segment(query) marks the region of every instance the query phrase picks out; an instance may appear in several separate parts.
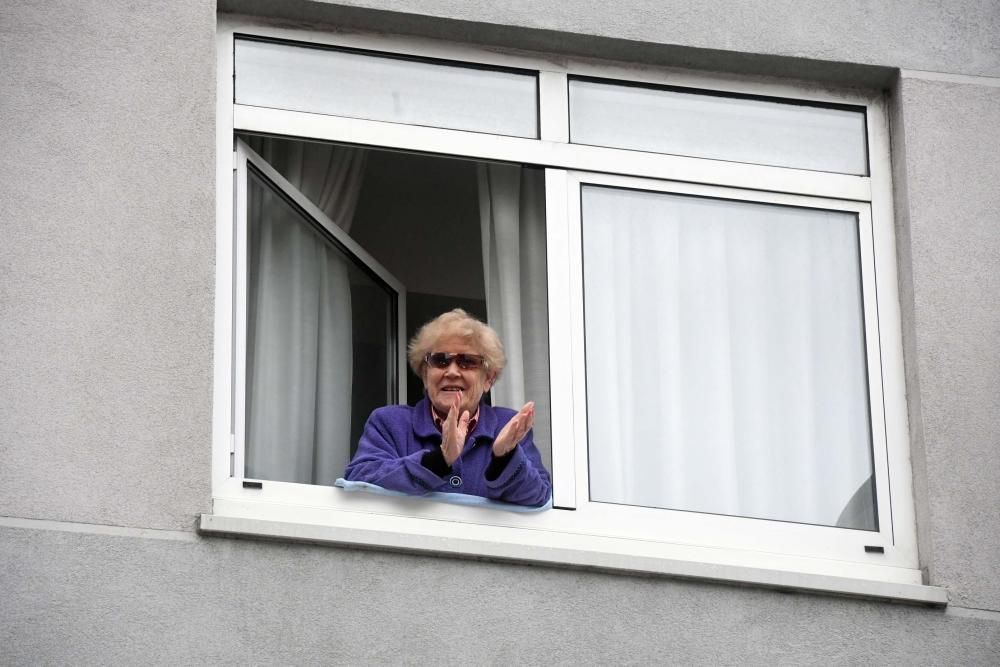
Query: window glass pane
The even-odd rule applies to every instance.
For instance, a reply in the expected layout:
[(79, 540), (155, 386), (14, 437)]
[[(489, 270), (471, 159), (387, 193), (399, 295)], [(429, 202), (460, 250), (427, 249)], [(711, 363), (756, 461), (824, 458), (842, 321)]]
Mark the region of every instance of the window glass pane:
[(595, 501), (877, 530), (874, 491), (856, 214), (609, 188), (584, 186), (582, 196), (590, 494)]
[(533, 138), (537, 136), (537, 88), (535, 75), (510, 71), (444, 64), (393, 57), (279, 43), (238, 39), (235, 47), (236, 103), (376, 120)]
[(761, 100), (692, 93), (648, 87), (615, 85), (573, 78), (570, 82), (571, 142), (740, 162), (862, 175), (867, 174), (865, 115), (862, 110), (837, 109)]
[(324, 234), (266, 180), (251, 171), (248, 192), (249, 249), (247, 355), (246, 475), (251, 478), (331, 485), (344, 469), (365, 419), (374, 408), (395, 401), (394, 325), (395, 295)]

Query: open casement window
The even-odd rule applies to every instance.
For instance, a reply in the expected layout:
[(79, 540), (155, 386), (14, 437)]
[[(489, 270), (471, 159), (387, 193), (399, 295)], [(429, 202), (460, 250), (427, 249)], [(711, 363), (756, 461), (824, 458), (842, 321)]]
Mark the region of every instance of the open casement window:
[(245, 478), (311, 484), (332, 484), (349, 460), (367, 415), (378, 406), (406, 400), (404, 322), (406, 294), (402, 284), (347, 234), (356, 194), (349, 184), (358, 159), (329, 150), (331, 158), (323, 171), (296, 170), (299, 185), (324, 193), (326, 209), (341, 220), (336, 222), (243, 141), (237, 141), (235, 156), (236, 200), (236, 369), (234, 473), (242, 470)]
[(368, 416), (376, 407), (396, 403), (416, 403), (424, 393), (420, 380), (406, 366), (406, 342), (426, 320), (457, 306), (489, 322), (504, 335), (510, 360), (502, 381), (489, 398), (499, 405), (523, 405), (525, 393), (536, 397), (546, 414), (536, 422), (535, 435), (547, 464), (550, 459), (547, 423), (548, 371), (546, 340), (544, 195), (541, 170), (511, 165), (478, 162), (272, 137), (245, 136), (236, 140), (236, 320), (238, 327), (235, 354), (236, 386), (233, 467), (249, 480), (333, 486), (352, 457)]
[[(308, 35), (245, 19), (226, 19), (219, 28), (220, 174), (236, 170), (234, 194), (221, 178), (217, 382), (214, 511), (201, 519), (204, 530), (605, 567), (940, 603), (943, 593), (920, 585), (911, 494), (885, 113), (881, 96), (692, 74), (513, 55), (422, 40), (356, 34)], [(261, 443), (298, 427), (340, 447), (332, 457), (345, 463), (367, 409), (420, 395), (419, 382), (406, 387), (403, 345), (423, 319), (460, 305), (499, 329), (511, 363), (492, 394), (492, 403), (514, 407), (531, 398), (540, 404), (536, 435), (553, 478), (553, 510), (528, 514), (345, 491), (329, 485), (343, 468), (324, 459), (321, 472), (259, 473)], [(275, 314), (261, 316), (259, 297), (287, 279), (259, 256), (280, 227), (312, 248), (309, 261), (288, 254), (293, 273), (323, 263), (323, 308), (341, 308), (350, 290), (351, 317), (329, 313), (330, 331), (349, 330), (365, 356), (333, 337), (269, 339), (268, 320), (283, 332), (315, 329), (290, 295), (274, 299)], [(359, 197), (328, 197), (333, 216), (314, 194), (299, 194), (317, 162), (294, 173), (269, 159), (265, 144), (291, 150), (323, 146), (337, 164), (364, 164)], [(303, 362), (308, 353), (320, 383), (301, 393), (287, 392), (265, 369)], [(254, 210), (268, 210), (271, 223), (256, 223)], [(334, 360), (353, 355), (352, 373)], [(300, 402), (326, 417), (311, 421)]]

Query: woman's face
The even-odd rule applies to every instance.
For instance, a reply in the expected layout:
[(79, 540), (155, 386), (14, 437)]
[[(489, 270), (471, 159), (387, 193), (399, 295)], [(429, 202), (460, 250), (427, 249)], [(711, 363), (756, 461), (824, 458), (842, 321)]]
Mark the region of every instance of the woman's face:
[[(434, 408), (441, 416), (445, 416), (454, 404), (456, 396), (460, 397), (460, 416), (462, 411), (468, 411), (471, 418), (475, 414), (483, 394), (491, 388), (496, 375), (482, 367), (468, 370), (462, 370), (454, 359), (446, 368), (440, 369), (425, 363), (423, 370), (423, 380), (426, 392)], [(482, 356), (479, 350), (461, 337), (445, 336), (437, 340), (430, 353), (467, 354)]]

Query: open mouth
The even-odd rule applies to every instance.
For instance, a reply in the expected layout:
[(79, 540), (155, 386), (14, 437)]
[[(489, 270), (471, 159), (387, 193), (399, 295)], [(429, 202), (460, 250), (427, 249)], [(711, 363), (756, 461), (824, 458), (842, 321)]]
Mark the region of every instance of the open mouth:
[(449, 385), (441, 387), (440, 389), (441, 393), (458, 394), (460, 397), (465, 388), (462, 387)]

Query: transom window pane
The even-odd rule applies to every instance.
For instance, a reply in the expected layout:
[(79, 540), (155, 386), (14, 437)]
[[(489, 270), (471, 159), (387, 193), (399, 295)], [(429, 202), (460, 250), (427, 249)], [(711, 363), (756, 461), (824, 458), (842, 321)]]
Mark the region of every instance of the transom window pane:
[(235, 95), (236, 103), (324, 114), (532, 138), (538, 137), (537, 77), (533, 74), (515, 71), (443, 64), (412, 59), (238, 38), (235, 44)]
[(617, 85), (583, 79), (572, 79), (569, 83), (571, 142), (578, 143), (749, 163), (861, 175), (867, 174), (865, 115), (862, 110), (821, 107), (763, 100), (684, 92), (649, 87)]
[(593, 186), (583, 186), (582, 199), (590, 496), (595, 501), (876, 530), (871, 439), (856, 214)]

